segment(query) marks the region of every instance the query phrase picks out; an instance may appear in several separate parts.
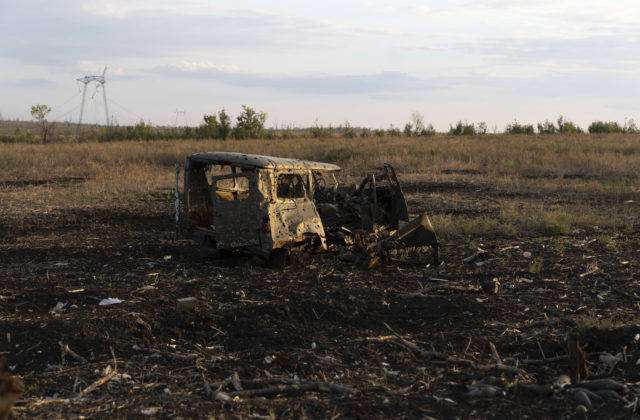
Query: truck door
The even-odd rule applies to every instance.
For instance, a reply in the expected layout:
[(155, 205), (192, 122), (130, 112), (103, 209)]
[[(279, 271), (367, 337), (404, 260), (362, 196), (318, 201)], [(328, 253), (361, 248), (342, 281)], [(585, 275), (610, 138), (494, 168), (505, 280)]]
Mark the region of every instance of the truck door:
[(257, 175), (255, 171), (236, 172), (235, 166), (232, 174), (212, 176), (212, 191), (214, 212), (216, 249), (225, 249), (260, 245), (261, 216), (260, 205), (261, 196), (257, 190)]
[(318, 239), (322, 247), (326, 248), (324, 229), (315, 205), (310, 196), (309, 187), (309, 172), (297, 173), (277, 173), (276, 184), (276, 198), (270, 209), (271, 231), (275, 249), (306, 240), (311, 237)]

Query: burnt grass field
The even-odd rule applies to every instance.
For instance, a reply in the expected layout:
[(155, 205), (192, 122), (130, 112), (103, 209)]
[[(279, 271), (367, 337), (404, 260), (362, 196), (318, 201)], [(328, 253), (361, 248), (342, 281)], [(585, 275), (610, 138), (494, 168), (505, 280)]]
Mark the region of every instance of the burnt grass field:
[[(170, 184), (142, 194), (132, 194), (100, 204), (46, 207), (5, 203), (0, 219), (0, 355), (7, 356), (7, 370), (22, 379), (26, 390), (14, 409), (13, 418), (329, 418), (627, 418), (639, 416), (640, 376), (640, 243), (637, 184), (623, 191), (543, 185), (538, 177), (524, 177), (518, 186), (479, 170), (438, 168), (437, 176), (409, 173), (395, 163), (412, 215), (427, 211), (441, 237), (442, 265), (433, 266), (430, 250), (408, 250), (369, 270), (333, 252), (302, 255), (282, 269), (272, 269), (245, 255), (228, 255), (221, 260), (203, 259), (193, 243), (175, 239)], [(592, 398), (592, 407), (583, 415), (573, 389), (556, 385), (560, 375), (568, 374), (567, 333), (578, 332), (591, 377), (612, 379), (625, 386), (600, 400)], [(6, 197), (79, 187), (87, 178), (43, 173), (38, 177), (0, 179)], [(523, 220), (559, 205), (569, 217), (537, 226)], [(574, 224), (574, 213), (583, 219), (591, 213), (618, 218), (619, 225)], [(178, 311), (177, 299), (196, 297), (194, 310)], [(100, 302), (113, 297), (122, 302), (101, 307)]]

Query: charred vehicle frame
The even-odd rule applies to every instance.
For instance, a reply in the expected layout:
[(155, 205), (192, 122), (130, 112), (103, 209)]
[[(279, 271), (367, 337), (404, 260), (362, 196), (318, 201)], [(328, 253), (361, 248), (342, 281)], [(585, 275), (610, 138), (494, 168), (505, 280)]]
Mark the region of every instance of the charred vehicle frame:
[[(176, 166), (176, 182), (175, 203), (177, 232), (199, 244), (204, 253), (216, 253), (222, 250), (243, 249), (265, 259), (296, 249), (311, 248), (326, 250), (328, 244), (340, 244), (363, 252), (370, 264), (376, 261), (390, 249), (402, 247), (433, 246), (435, 261), (439, 260), (436, 235), (427, 216), (423, 215), (410, 222), (404, 196), (393, 167), (386, 163), (379, 173), (367, 175), (356, 188), (339, 187), (333, 174), (341, 169), (336, 165), (313, 161), (229, 152), (194, 153), (186, 158), (184, 169), (184, 189), (181, 195), (178, 189), (178, 170)], [(329, 177), (333, 178), (333, 185), (327, 185)]]

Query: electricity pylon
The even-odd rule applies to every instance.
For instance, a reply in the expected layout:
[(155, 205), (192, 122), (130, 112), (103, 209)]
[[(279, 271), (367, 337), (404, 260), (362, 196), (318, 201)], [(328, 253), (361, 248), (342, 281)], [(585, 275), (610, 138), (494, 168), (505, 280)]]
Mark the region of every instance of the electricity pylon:
[(182, 115), (184, 120), (185, 127), (188, 126), (187, 118), (186, 114), (186, 110), (176, 110), (175, 112), (176, 118), (175, 116), (175, 121), (174, 126), (177, 127), (178, 121), (179, 116)]
[(82, 78), (75, 79), (78, 81), (84, 83), (83, 93), (80, 112), (79, 120), (78, 125), (78, 130), (82, 122), (85, 101), (86, 95), (87, 85), (92, 82), (96, 82), (96, 86), (101, 86), (103, 92), (104, 104), (106, 119), (106, 125), (109, 126), (110, 125), (105, 86), (106, 82), (105, 78), (105, 74), (107, 70), (107, 67), (105, 67), (101, 76), (85, 76)]

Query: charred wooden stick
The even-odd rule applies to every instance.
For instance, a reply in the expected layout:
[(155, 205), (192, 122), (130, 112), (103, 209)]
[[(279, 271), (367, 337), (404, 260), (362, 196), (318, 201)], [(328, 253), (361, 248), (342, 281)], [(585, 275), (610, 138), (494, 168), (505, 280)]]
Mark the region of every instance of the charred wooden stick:
[(78, 361), (82, 363), (86, 363), (87, 361), (85, 358), (79, 355), (72, 350), (71, 350), (69, 346), (61, 341), (58, 342), (61, 350), (62, 365), (63, 364), (65, 363), (66, 356), (68, 355), (72, 357)]
[(410, 341), (405, 339), (396, 332), (386, 323), (383, 324), (395, 335), (397, 341), (389, 340), (394, 343), (402, 346), (408, 349), (417, 353), (423, 357), (431, 359), (438, 359), (443, 360), (448, 362), (461, 363), (473, 365), (476, 363), (470, 360), (448, 355), (444, 353), (433, 350), (429, 351), (422, 348)]
[(476, 369), (484, 371), (495, 370), (502, 372), (509, 373), (516, 375), (529, 376), (529, 374), (524, 370), (519, 368), (506, 365), (499, 363), (493, 364), (476, 364), (475, 367)]
[(110, 351), (112, 355), (114, 364), (114, 371), (117, 371), (118, 368), (117, 359), (115, 355), (115, 350), (114, 352), (113, 346), (110, 346)]
[[(242, 383), (245, 388), (253, 388), (262, 386), (267, 385), (272, 385), (276, 384), (283, 385), (295, 384), (301, 382), (298, 380), (284, 378), (273, 377), (269, 378), (258, 379), (248, 380), (243, 380)], [(231, 384), (232, 385), (231, 381), (227, 381), (227, 385)]]
[(447, 290), (451, 290), (465, 292), (471, 292), (476, 293), (484, 291), (481, 287), (469, 286), (456, 285), (444, 284), (439, 284), (439, 285), (423, 288), (415, 292), (402, 294), (398, 297), (408, 298), (413, 297), (431, 297), (427, 293), (434, 291)]
[(623, 291), (619, 289), (613, 288), (611, 288), (611, 291), (624, 297), (626, 297), (629, 299), (633, 302), (635, 302), (639, 300), (639, 298)]
[(243, 389), (243, 388), (240, 382), (239, 376), (237, 372), (234, 372), (232, 376), (232, 382), (233, 386), (236, 391), (242, 391)]
[(311, 391), (355, 394), (358, 390), (340, 385), (323, 382), (303, 382), (298, 384), (280, 385), (270, 386), (272, 387), (245, 390), (225, 393), (232, 398), (237, 397), (250, 397), (276, 395), (285, 393), (304, 392)]
[[(568, 360), (569, 356), (567, 355), (558, 355), (560, 356), (548, 357), (544, 359), (526, 359), (518, 360), (518, 363), (523, 364), (537, 365), (551, 363), (559, 362)], [(586, 356), (588, 358), (599, 356), (605, 352), (593, 352), (591, 353), (587, 353)]]
[(489, 346), (491, 350), (492, 354), (492, 358), (493, 358), (496, 364), (501, 365), (503, 364), (495, 345), (491, 342), (489, 342)]
[(568, 347), (569, 373), (571, 377), (578, 379), (583, 379), (587, 377), (589, 373), (586, 364), (586, 353), (580, 348), (579, 337), (578, 333), (573, 332), (568, 334), (567, 341)]
[(79, 393), (79, 396), (83, 396), (91, 392), (104, 384), (113, 378), (113, 377), (117, 372), (118, 371), (114, 370), (107, 375), (95, 381)]
[(396, 337), (400, 342), (398, 343), (404, 347), (414, 351), (426, 358), (433, 358), (443, 360), (447, 362), (466, 364), (474, 368), (485, 371), (488, 370), (496, 370), (507, 373), (511, 373), (517, 375), (530, 376), (525, 370), (503, 364), (497, 351), (494, 344), (490, 342), (489, 345), (492, 351), (492, 356), (497, 363), (491, 364), (478, 364), (471, 360), (448, 355), (447, 354), (435, 351), (428, 351), (421, 348), (417, 345), (403, 338), (397, 333), (387, 324), (385, 322), (385, 325)]
[(579, 275), (580, 278), (583, 278), (589, 275), (593, 274), (599, 270), (599, 268), (597, 267), (593, 268), (593, 269)]
[[(28, 404), (28, 407), (35, 407), (49, 404), (58, 403), (68, 403), (74, 399), (66, 398), (51, 398), (49, 399), (45, 399), (38, 401), (33, 402)], [(2, 419), (0, 420), (4, 420), (6, 419)]]
[(518, 360), (518, 363), (522, 364), (537, 365), (538, 365), (557, 362), (569, 360), (567, 355), (559, 355), (561, 356), (550, 357), (543, 359), (538, 359)]
[(502, 372), (515, 374), (518, 375), (529, 376), (527, 372), (522, 369), (515, 367), (505, 365), (500, 357), (496, 347), (493, 342), (489, 342), (489, 346), (491, 350), (492, 354), (492, 358), (495, 362), (495, 364), (491, 364), (485, 365), (478, 364), (476, 367), (481, 370), (497, 370)]
[(206, 397), (208, 398), (212, 398), (213, 394), (212, 390), (205, 377), (204, 374), (201, 374), (201, 375), (203, 382), (203, 387), (205, 394)]
[(549, 326), (557, 324), (566, 324), (570, 326), (575, 325), (575, 321), (568, 317), (555, 317), (553, 318), (549, 318), (544, 320), (536, 321), (530, 324), (526, 324), (516, 327), (520, 330), (537, 327), (544, 326)]

